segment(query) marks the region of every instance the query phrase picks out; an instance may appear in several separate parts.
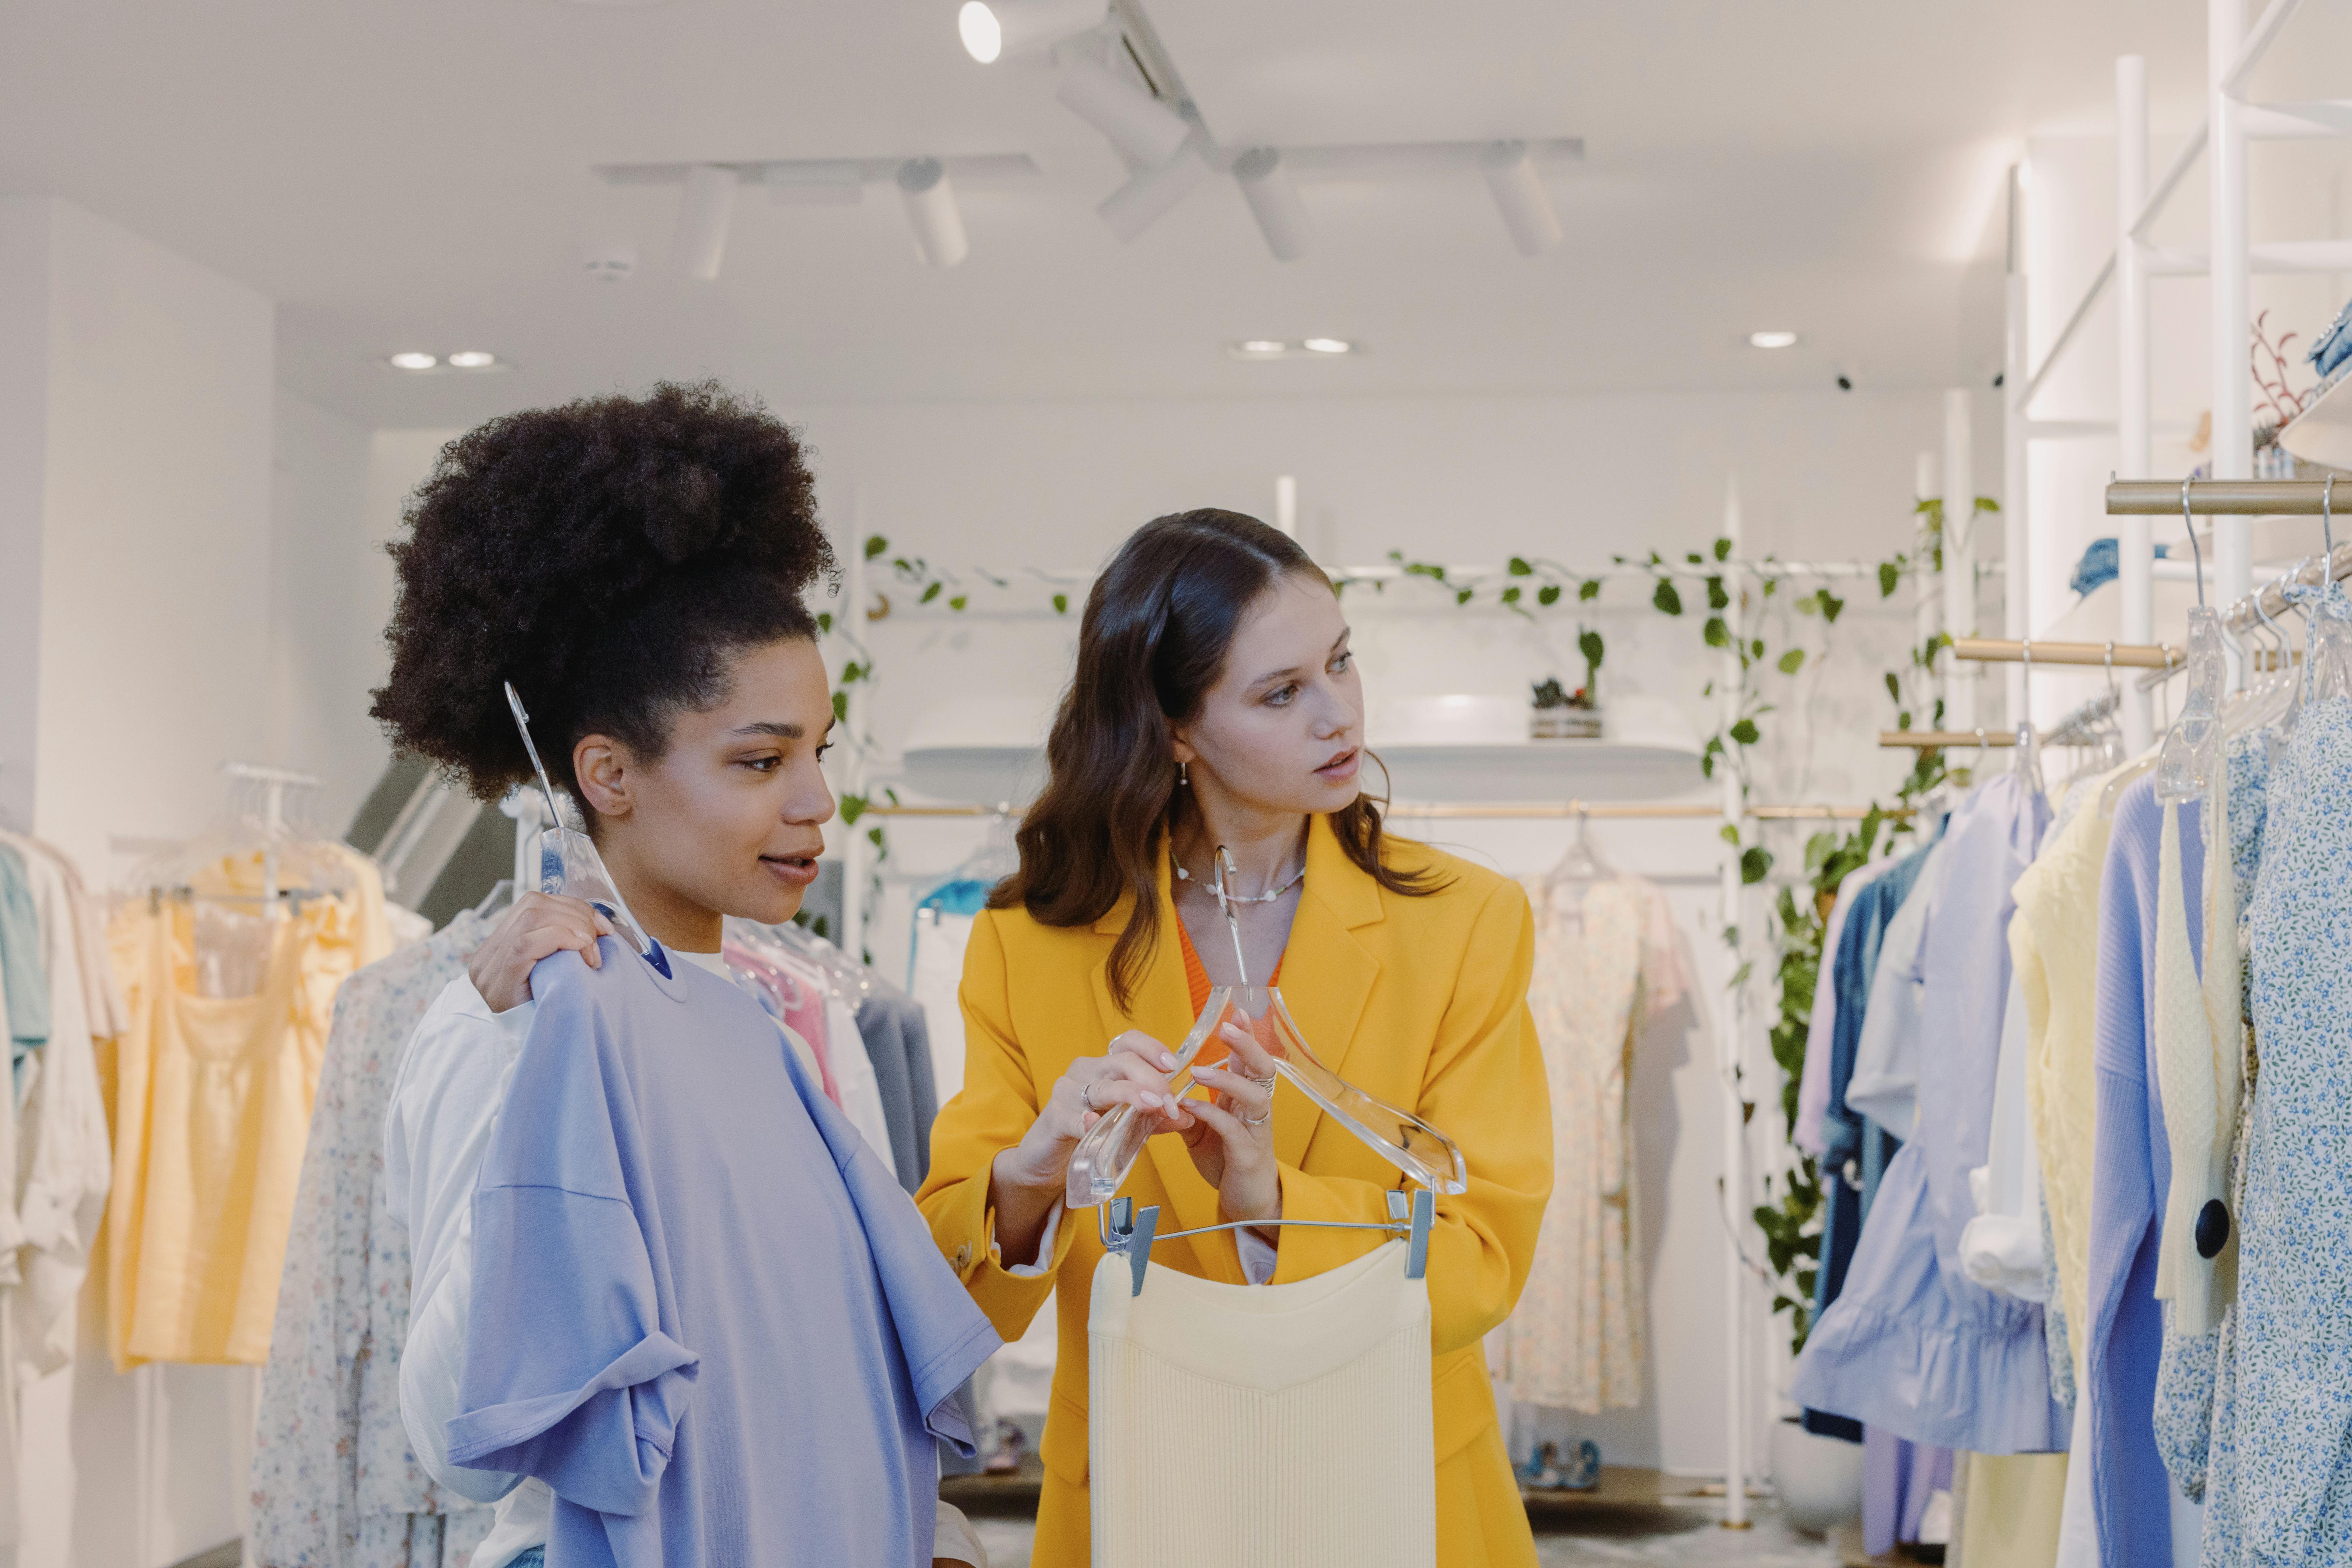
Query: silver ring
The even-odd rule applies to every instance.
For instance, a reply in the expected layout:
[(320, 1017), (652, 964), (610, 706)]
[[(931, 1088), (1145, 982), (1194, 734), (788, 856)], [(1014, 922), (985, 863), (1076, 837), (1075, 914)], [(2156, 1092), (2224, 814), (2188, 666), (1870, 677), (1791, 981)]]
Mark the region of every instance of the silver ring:
[(1251, 1079), (1260, 1089), (1271, 1095), (1278, 1081), (1278, 1074), (1269, 1074), (1265, 1079)]
[(1091, 1082), (1081, 1085), (1081, 1101), (1083, 1109), (1089, 1113), (1096, 1112), (1097, 1108), (1094, 1107), (1091, 1101)]
[(1239, 1119), (1244, 1125), (1255, 1127), (1265, 1125), (1271, 1120), (1271, 1104), (1265, 1114), (1256, 1119), (1252, 1119), (1244, 1117)]

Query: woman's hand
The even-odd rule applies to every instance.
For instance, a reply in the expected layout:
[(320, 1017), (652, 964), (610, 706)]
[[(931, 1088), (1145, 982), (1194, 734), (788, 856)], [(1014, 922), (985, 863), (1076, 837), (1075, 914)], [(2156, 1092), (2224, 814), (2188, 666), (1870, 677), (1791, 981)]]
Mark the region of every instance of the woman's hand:
[(466, 965), (472, 983), (494, 1013), (503, 1013), (530, 999), (530, 974), (537, 962), (561, 950), (579, 951), (591, 968), (602, 966), (596, 942), (601, 935), (617, 934), (609, 921), (588, 901), (531, 891), (520, 896), (499, 923), (468, 958)]
[(1066, 1192), (1067, 1163), (1080, 1139), (1102, 1114), (1123, 1103), (1150, 1119), (1150, 1132), (1185, 1130), (1194, 1120), (1168, 1091), (1168, 1080), (1176, 1065), (1175, 1058), (1157, 1038), (1132, 1029), (1114, 1038), (1102, 1056), (1077, 1058), (1055, 1084), (1021, 1142), (998, 1153), (992, 1167), (991, 1201), (996, 1215), (996, 1240), (1001, 1257), (1008, 1263), (1031, 1263), (1048, 1213)]
[(1224, 1067), (1193, 1067), (1194, 1081), (1215, 1092), (1210, 1100), (1185, 1099), (1177, 1102), (1192, 1123), (1180, 1130), (1198, 1172), (1218, 1191), (1223, 1220), (1262, 1225), (1281, 1217), (1281, 1195), (1278, 1165), (1273, 1143), (1272, 1106), (1275, 1068), (1273, 1058), (1248, 1032), (1228, 1021), (1219, 1033), (1231, 1050)]

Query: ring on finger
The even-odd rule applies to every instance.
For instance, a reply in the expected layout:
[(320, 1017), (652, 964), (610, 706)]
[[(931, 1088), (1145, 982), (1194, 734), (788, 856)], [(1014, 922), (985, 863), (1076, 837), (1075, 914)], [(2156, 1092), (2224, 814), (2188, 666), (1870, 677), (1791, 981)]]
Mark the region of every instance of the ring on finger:
[(1265, 1125), (1271, 1119), (1272, 1108), (1270, 1102), (1265, 1113), (1255, 1119), (1244, 1117), (1239, 1119), (1245, 1126), (1257, 1127)]
[(1090, 1113), (1097, 1111), (1091, 1100), (1091, 1082), (1082, 1085), (1081, 1091), (1081, 1102), (1084, 1110)]
[(1278, 1073), (1269, 1073), (1264, 1079), (1250, 1079), (1261, 1090), (1271, 1094), (1278, 1080)]

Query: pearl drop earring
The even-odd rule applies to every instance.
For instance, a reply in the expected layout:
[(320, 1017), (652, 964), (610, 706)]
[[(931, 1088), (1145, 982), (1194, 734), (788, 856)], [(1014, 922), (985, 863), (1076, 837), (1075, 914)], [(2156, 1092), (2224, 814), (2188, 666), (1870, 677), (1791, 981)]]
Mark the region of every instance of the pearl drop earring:
[(1185, 762), (1180, 761), (1179, 765), (1179, 787), (1189, 787), (1189, 777), (1188, 765)]

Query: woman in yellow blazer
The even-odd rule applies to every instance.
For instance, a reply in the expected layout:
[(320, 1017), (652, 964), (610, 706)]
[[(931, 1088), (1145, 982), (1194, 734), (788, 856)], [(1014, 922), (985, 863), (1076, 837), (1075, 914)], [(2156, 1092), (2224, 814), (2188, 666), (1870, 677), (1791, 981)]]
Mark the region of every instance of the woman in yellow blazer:
[[(1195, 1071), (1209, 1098), (1170, 1100), (1165, 1074), (1209, 984), (1276, 976), (1296, 1022), (1331, 1068), (1370, 1094), (1416, 1113), (1456, 1140), (1467, 1159), (1468, 1191), (1438, 1198), (1429, 1263), (1439, 1561), (1449, 1568), (1534, 1563), (1532, 1540), (1498, 1427), (1480, 1341), (1508, 1314), (1525, 1280), (1552, 1174), (1548, 1084), (1527, 1000), (1534, 932), (1527, 900), (1507, 878), (1382, 833), (1377, 805), (1359, 791), (1363, 701), (1337, 595), (1293, 541), (1253, 519), (1203, 510), (1158, 519), (1130, 538), (1089, 595), (1075, 677), (1048, 742), (1051, 780), (1020, 830), (1021, 866), (975, 922), (961, 989), (967, 1046), (964, 1087), (934, 1124), (931, 1171), (918, 1199), (944, 1252), (1003, 1336), (1015, 1339), (1055, 1291), (1060, 1346), (1042, 1454), (1046, 1473), (1032, 1562), (1043, 1568), (1087, 1564), (1087, 1297), (1101, 1249), (1093, 1215), (1060, 1210), (1069, 1152), (1100, 1111), (1130, 1103), (1158, 1129), (1123, 1192), (1170, 1211), (1162, 1230), (1276, 1220), (1382, 1221), (1398, 1172), (1275, 1075), (1255, 1042), (1234, 1031), (1230, 1067)], [(1155, 1249), (1153, 1264), (1235, 1284), (1291, 1281), (1328, 1271), (1380, 1243), (1372, 1232), (1269, 1226), (1179, 1240)], [(1238, 943), (1213, 890), (1223, 849)]]

